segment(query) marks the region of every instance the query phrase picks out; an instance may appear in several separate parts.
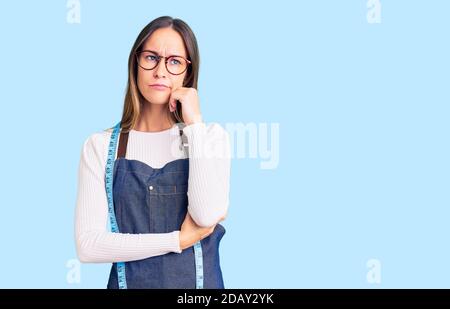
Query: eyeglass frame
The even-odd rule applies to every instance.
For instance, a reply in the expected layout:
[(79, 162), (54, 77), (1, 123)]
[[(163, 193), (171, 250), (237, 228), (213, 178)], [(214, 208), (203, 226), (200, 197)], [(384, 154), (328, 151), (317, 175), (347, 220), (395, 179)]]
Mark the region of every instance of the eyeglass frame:
[[(166, 60), (164, 62), (166, 70), (172, 75), (176, 75), (175, 76), (185, 73), (191, 63), (191, 61), (182, 56), (176, 55), (172, 55), (164, 57), (155, 52), (151, 50), (140, 50), (142, 51), (138, 51), (135, 53), (136, 57), (136, 61), (139, 67), (143, 69), (148, 71), (153, 70), (158, 66), (162, 58)], [(182, 73), (175, 74), (171, 72), (170, 71), (167, 66), (168, 59), (172, 57), (177, 57), (181, 58), (187, 62), (186, 68), (181, 72)], [(139, 55), (144, 52), (149, 52), (154, 54), (157, 58), (157, 62), (155, 66), (153, 68), (149, 69), (143, 67), (139, 62)]]

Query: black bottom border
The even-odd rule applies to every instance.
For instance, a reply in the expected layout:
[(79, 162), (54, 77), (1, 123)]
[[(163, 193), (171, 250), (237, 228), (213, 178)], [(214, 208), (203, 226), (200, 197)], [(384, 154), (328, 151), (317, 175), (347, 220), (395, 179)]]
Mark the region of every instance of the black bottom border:
[(306, 289), (236, 289), (214, 290), (116, 290), (64, 289), (55, 290), (49, 289), (26, 289), (22, 290), (10, 289), (0, 290), (0, 304), (23, 304), (27, 305), (52, 304), (60, 306), (83, 305), (89, 305), (127, 308), (131, 305), (165, 305), (207, 307), (244, 305), (277, 307), (281, 305), (304, 305), (310, 307), (325, 306), (329, 307), (342, 306), (354, 308), (406, 305), (416, 307), (450, 307), (450, 290), (444, 289), (433, 290), (429, 289)]

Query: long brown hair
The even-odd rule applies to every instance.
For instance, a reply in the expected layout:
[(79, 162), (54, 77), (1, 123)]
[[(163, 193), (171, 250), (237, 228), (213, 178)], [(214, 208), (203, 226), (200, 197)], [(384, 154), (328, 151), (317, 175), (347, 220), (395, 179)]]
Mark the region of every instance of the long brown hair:
[[(140, 113), (142, 103), (144, 99), (137, 86), (137, 68), (136, 53), (139, 52), (144, 43), (151, 35), (155, 31), (160, 28), (170, 27), (180, 34), (184, 42), (187, 53), (187, 57), (191, 62), (188, 68), (183, 84), (184, 87), (192, 87), (197, 89), (200, 60), (198, 47), (196, 38), (190, 27), (183, 20), (167, 16), (163, 16), (153, 20), (146, 26), (142, 30), (139, 34), (130, 52), (128, 62), (128, 79), (121, 122), (121, 127), (123, 132), (127, 132), (135, 127)], [(177, 104), (177, 112), (180, 117), (182, 122), (184, 122), (180, 104)], [(173, 113), (170, 113), (173, 121), (178, 122)]]

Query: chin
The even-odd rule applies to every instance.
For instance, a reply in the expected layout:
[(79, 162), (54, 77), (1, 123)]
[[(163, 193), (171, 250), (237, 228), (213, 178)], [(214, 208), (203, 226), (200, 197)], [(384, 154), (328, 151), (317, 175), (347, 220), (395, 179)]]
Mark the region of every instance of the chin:
[(145, 96), (145, 99), (153, 104), (167, 104), (169, 99), (169, 96), (165, 95), (166, 96), (152, 95), (148, 95), (150, 96)]

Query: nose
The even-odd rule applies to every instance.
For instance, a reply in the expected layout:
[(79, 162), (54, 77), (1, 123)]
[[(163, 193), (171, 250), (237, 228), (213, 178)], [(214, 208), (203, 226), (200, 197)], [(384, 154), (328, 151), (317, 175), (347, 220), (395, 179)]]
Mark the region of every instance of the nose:
[(156, 78), (162, 78), (167, 76), (167, 70), (165, 64), (165, 58), (161, 58), (155, 69), (153, 70), (155, 79)]

